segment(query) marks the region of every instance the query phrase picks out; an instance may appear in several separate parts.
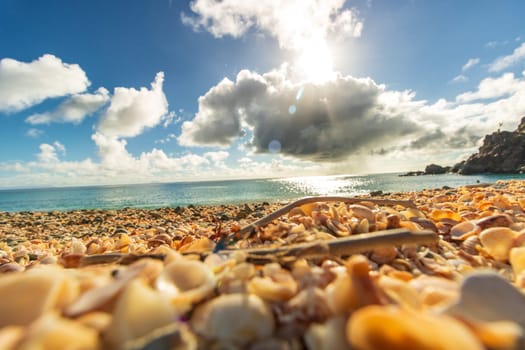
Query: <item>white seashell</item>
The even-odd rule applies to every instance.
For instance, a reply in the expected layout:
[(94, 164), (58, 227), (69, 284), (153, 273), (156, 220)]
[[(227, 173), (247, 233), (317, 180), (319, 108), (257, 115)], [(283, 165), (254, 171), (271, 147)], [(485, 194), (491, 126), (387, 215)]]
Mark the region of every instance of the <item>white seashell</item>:
[(100, 349), (100, 344), (99, 335), (96, 330), (86, 327), (72, 320), (60, 317), (53, 312), (45, 314), (29, 327), (21, 344), (16, 347), (17, 350), (43, 350), (66, 349)]
[(522, 274), (525, 270), (525, 247), (521, 246), (523, 247), (516, 247), (511, 249), (509, 255), (509, 260), (512, 267), (514, 273), (516, 277)]
[(461, 247), (463, 250), (469, 254), (473, 255), (477, 255), (478, 251), (477, 247), (481, 245), (481, 241), (477, 235), (475, 235), (469, 237), (462, 242)]
[(493, 227), (483, 230), (479, 235), (480, 240), (488, 254), (489, 254), (495, 259), (499, 261), (507, 261), (510, 249), (514, 246), (514, 241), (518, 233), (506, 227)]
[(103, 284), (90, 289), (84, 293), (64, 311), (65, 315), (73, 317), (83, 314), (87, 312), (99, 309), (112, 301), (132, 279), (136, 278), (147, 265), (147, 263), (140, 263), (134, 264), (118, 273), (116, 279), (107, 284)]
[(73, 279), (69, 278), (63, 270), (59, 268), (47, 265), (43, 265), (38, 268), (32, 269), (22, 273), (11, 274), (0, 277), (0, 328), (11, 325), (27, 325), (37, 319), (44, 313), (51, 310), (56, 310), (60, 311), (75, 299), (79, 293), (78, 284)]
[(354, 216), (360, 219), (366, 218), (370, 223), (375, 223), (375, 214), (372, 210), (365, 206), (357, 204), (354, 204), (347, 207), (352, 210)]
[(247, 291), (258, 296), (267, 301), (285, 301), (291, 298), (297, 293), (298, 285), (289, 271), (284, 269), (277, 263), (271, 263), (265, 265), (263, 269), (264, 277), (255, 277), (250, 280), (247, 285)]
[(168, 264), (156, 280), (155, 285), (156, 289), (169, 296), (173, 304), (179, 313), (183, 313), (189, 310), (192, 305), (201, 301), (212, 293), (217, 284), (215, 277), (211, 270), (203, 262), (192, 260), (180, 259), (182, 260), (176, 260)]
[(108, 345), (112, 348), (126, 348), (126, 344), (145, 336), (156, 330), (168, 325), (174, 321), (176, 314), (167, 297), (154, 290), (148, 286), (140, 279), (135, 279), (128, 284), (116, 303), (111, 322), (105, 334)]
[(517, 323), (523, 328), (525, 328), (525, 298), (522, 293), (502, 277), (492, 272), (479, 272), (468, 276), (462, 281), (460, 300), (445, 311), (449, 314), (466, 319), (471, 319), (483, 322), (506, 321), (512, 321)]
[(308, 349), (323, 350), (342, 349), (340, 350), (351, 349), (345, 338), (345, 332), (346, 318), (341, 316), (327, 320), (324, 324), (312, 323), (304, 335), (304, 340)]
[(271, 310), (267, 304), (260, 298), (254, 295), (237, 293), (222, 295), (207, 302), (197, 307), (193, 313), (190, 323), (194, 331), (206, 338), (217, 341), (224, 344), (234, 344), (238, 346), (244, 346), (251, 342), (269, 337), (273, 334), (275, 327), (275, 321)]

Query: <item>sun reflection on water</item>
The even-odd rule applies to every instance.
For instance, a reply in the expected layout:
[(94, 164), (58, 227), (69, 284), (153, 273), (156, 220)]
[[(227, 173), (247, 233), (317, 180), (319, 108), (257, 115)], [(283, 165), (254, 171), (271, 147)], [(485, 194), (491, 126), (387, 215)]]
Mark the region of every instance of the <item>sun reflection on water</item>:
[(286, 186), (290, 187), (299, 192), (309, 195), (353, 195), (367, 193), (362, 189), (367, 187), (365, 183), (367, 180), (360, 176), (346, 175), (336, 175), (332, 176), (315, 176), (293, 177), (275, 180)]

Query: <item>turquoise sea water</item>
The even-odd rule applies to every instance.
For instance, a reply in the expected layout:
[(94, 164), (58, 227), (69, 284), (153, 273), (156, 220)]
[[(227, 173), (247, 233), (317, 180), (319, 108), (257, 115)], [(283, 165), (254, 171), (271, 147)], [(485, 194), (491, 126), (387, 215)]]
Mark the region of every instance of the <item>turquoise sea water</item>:
[(88, 209), (115, 209), (127, 207), (140, 208), (153, 208), (195, 205), (208, 205), (249, 203), (266, 201), (272, 202), (316, 195), (347, 195), (366, 194), (372, 191), (392, 192), (421, 190), (427, 188), (455, 187), (477, 183), (494, 182), (500, 179), (525, 179), (525, 175), (488, 175), (464, 176), (452, 174), (408, 177), (400, 177), (396, 174), (376, 174), (372, 175), (349, 175), (302, 177), (274, 179), (240, 180), (183, 183), (151, 184), (33, 189), (16, 189), (0, 190), (0, 211), (40, 211)]

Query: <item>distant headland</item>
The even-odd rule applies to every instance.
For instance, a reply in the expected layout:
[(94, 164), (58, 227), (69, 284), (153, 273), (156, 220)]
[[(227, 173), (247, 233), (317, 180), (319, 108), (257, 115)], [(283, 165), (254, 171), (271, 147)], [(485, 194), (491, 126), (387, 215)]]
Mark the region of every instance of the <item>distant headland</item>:
[(431, 175), (449, 173), (456, 173), (464, 175), (487, 174), (512, 174), (525, 173), (525, 115), (515, 131), (497, 131), (484, 137), (483, 143), (477, 153), (473, 154), (467, 159), (452, 166), (442, 166), (435, 164), (431, 164), (426, 166), (424, 171), (411, 171), (399, 176), (408, 176)]

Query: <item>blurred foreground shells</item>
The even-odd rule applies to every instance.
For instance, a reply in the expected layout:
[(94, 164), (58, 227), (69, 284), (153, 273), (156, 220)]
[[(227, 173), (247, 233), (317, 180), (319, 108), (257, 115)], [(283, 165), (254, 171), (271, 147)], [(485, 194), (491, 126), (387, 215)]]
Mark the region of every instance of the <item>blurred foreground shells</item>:
[(286, 205), (277, 203), (166, 208), (151, 210), (129, 209), (39, 213), (0, 213), (0, 350), (93, 349), (155, 350), (164, 349), (356, 349), (525, 349), (525, 181), (501, 181), (496, 184), (420, 191), (359, 198), (333, 197), (308, 198)]

